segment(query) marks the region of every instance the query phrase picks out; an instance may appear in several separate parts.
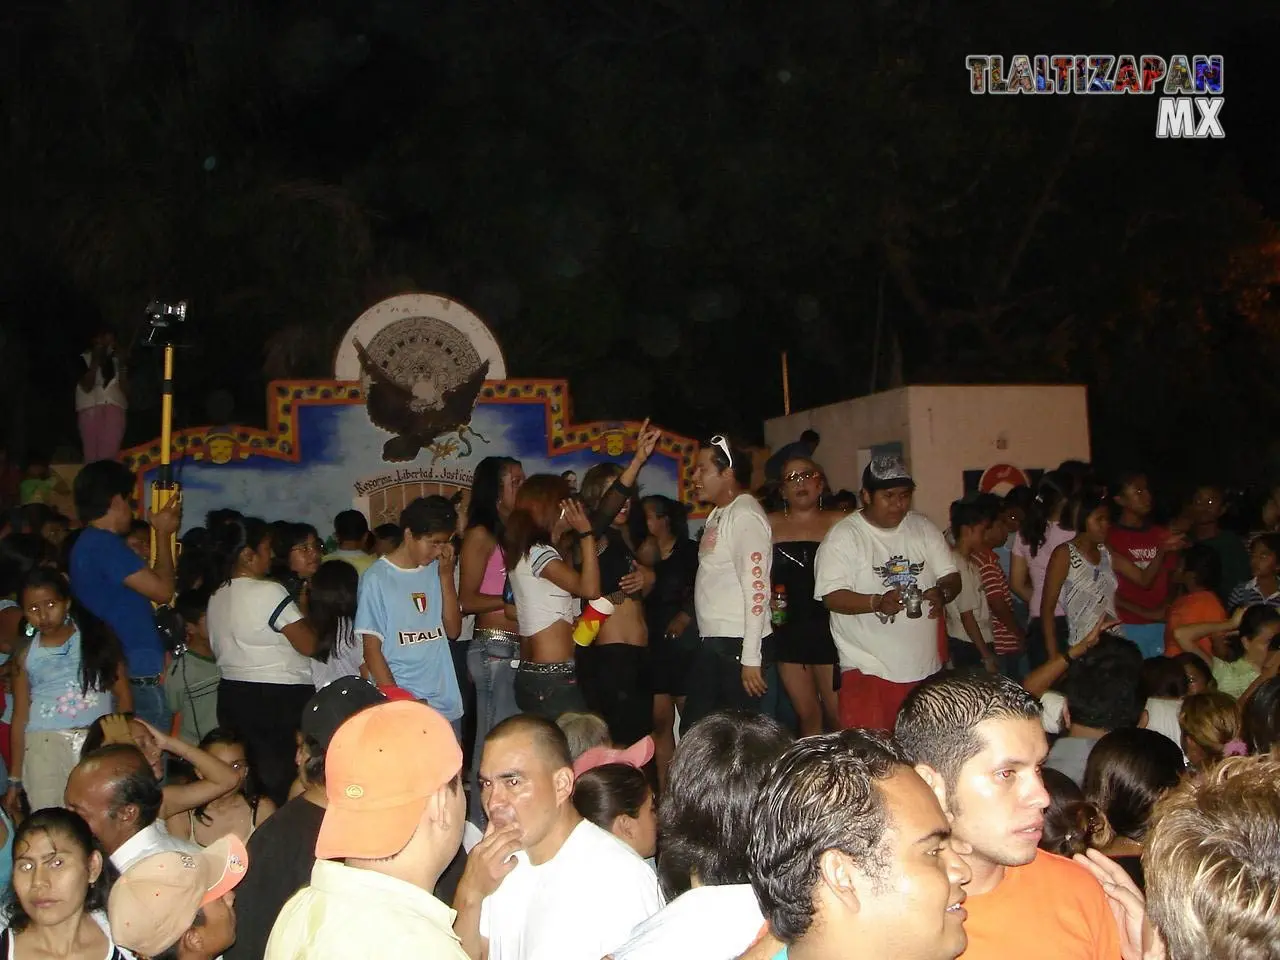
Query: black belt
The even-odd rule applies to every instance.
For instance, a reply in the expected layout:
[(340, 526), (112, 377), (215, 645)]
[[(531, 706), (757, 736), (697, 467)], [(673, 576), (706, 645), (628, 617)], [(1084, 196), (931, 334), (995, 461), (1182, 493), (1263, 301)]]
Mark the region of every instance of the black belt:
[(159, 686), (163, 685), (164, 679), (163, 675), (153, 675), (155, 676), (137, 677), (130, 677), (128, 682), (132, 685), (144, 686), (145, 687)]

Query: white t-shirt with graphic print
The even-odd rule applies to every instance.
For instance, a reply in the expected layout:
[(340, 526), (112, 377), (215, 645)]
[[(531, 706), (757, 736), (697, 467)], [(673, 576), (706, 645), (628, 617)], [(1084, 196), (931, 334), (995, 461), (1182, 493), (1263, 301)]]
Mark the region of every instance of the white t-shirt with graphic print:
[[(942, 578), (957, 571), (952, 552), (938, 528), (923, 515), (910, 511), (897, 527), (887, 531), (872, 524), (859, 511), (839, 522), (830, 530), (816, 554), (815, 597), (819, 599), (840, 589), (862, 594), (881, 594), (897, 587), (900, 591), (914, 583), (923, 591), (932, 588)], [(851, 615), (831, 613), (830, 622), (842, 670), (858, 670), (864, 674), (899, 683), (917, 682), (940, 669), (937, 621), (928, 618), (929, 605), (926, 600), (921, 618), (911, 620), (903, 609), (887, 624), (874, 613)]]

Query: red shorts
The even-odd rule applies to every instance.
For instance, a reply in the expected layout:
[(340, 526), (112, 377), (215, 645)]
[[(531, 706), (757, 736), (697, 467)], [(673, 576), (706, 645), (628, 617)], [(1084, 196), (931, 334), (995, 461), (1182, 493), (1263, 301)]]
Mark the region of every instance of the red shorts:
[(921, 682), (897, 683), (865, 674), (857, 670), (842, 671), (839, 695), (839, 717), (842, 728), (863, 728), (893, 731), (897, 714), (905, 698)]

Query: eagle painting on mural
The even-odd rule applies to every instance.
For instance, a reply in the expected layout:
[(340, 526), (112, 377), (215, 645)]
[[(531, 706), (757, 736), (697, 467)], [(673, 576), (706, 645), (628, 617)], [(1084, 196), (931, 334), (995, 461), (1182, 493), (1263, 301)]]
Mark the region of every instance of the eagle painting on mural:
[[(433, 452), (435, 460), (460, 448), (469, 456), (472, 448), (469, 437), (473, 436), (484, 442), (489, 442), (468, 427), (475, 405), (489, 371), (489, 360), (482, 361), (459, 382), (449, 384), (450, 377), (413, 365), (393, 374), (391, 365), (382, 362), (358, 340), (353, 340), (363, 373), (368, 378), (367, 413), (374, 425), (397, 435), (383, 445), (383, 460), (390, 462), (413, 461), (425, 447)], [(449, 442), (447, 448), (436, 444), (437, 438), (450, 433), (457, 433), (457, 443)]]

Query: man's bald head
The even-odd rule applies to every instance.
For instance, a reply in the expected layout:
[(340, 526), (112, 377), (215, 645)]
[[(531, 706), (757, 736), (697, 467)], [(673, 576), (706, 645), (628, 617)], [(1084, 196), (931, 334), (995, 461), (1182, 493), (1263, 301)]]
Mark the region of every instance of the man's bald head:
[(84, 818), (110, 855), (137, 833), (154, 823), (159, 814), (163, 798), (162, 789), (143, 755), (135, 746), (127, 744), (110, 744), (94, 750), (81, 760), (68, 779), (64, 798), (66, 806)]
[(521, 736), (527, 738), (540, 759), (552, 770), (564, 767), (573, 768), (573, 760), (568, 741), (563, 731), (551, 720), (532, 714), (518, 714), (501, 722), (490, 731), (486, 738), (486, 743), (515, 736)]

